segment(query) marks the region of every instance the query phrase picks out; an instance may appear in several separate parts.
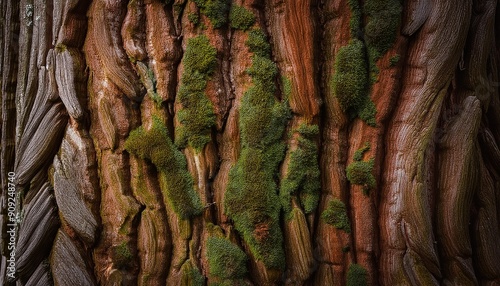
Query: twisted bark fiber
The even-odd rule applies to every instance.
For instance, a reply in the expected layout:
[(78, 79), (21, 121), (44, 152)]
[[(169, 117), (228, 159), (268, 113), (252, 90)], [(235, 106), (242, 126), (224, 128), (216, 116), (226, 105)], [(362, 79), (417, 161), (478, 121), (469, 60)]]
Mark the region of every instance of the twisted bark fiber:
[[(500, 285), (500, 172), (499, 11), (497, 0), (386, 1), (378, 0), (233, 0), (62, 0), (0, 0), (1, 142), (1, 285)], [(10, 275), (11, 233), (15, 242), (16, 271)]]

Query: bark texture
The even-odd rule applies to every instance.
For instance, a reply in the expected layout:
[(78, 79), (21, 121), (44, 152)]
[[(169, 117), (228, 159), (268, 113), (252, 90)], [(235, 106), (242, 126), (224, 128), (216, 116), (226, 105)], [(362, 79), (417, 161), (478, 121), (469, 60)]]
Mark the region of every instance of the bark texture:
[(500, 285), (500, 76), (500, 9), (496, 0), (295, 0), (129, 0), (0, 0), (1, 142), (1, 285)]

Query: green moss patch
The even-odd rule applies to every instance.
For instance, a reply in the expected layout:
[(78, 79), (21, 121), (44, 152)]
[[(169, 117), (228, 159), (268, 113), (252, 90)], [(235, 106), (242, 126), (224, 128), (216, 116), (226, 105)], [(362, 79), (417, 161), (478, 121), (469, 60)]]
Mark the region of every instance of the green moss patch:
[(319, 133), (319, 129), (317, 125), (312, 125), (302, 124), (295, 130), (299, 133), (297, 149), (290, 153), (290, 159), (286, 176), (281, 182), (280, 197), (285, 213), (289, 214), (291, 210), (291, 195), (299, 195), (301, 204), (304, 209), (305, 213), (312, 213), (316, 208), (319, 200), (320, 192), (320, 173), (318, 163), (318, 149), (314, 139)]
[(229, 17), (230, 24), (232, 28), (242, 30), (247, 30), (254, 24), (256, 19), (254, 14), (245, 8), (241, 6), (236, 5), (232, 5), (230, 10)]
[[(336, 72), (332, 80), (332, 90), (339, 100), (340, 108), (352, 117), (358, 117), (371, 126), (376, 126), (376, 107), (369, 97), (370, 87), (377, 79), (378, 73), (376, 62), (394, 43), (401, 17), (401, 4), (399, 0), (366, 0), (362, 10), (357, 0), (349, 0), (351, 15), (350, 25), (351, 31), (351, 42), (346, 46), (341, 48), (338, 53), (335, 64)], [(366, 17), (366, 25), (362, 27), (363, 13)], [(391, 66), (400, 59), (391, 59)]]
[(364, 12), (368, 18), (364, 28), (365, 34), (365, 39), (368, 50), (371, 65), (374, 66), (376, 61), (391, 48), (397, 36), (397, 33), (400, 22), (402, 8), (399, 0), (367, 0), (364, 5)]
[(249, 31), (248, 36), (248, 38), (246, 44), (254, 55), (264, 57), (270, 59), (270, 54), (271, 48), (266, 36), (264, 32), (260, 29), (256, 29)]
[(330, 202), (327, 208), (322, 212), (321, 218), (327, 223), (333, 226), (338, 229), (344, 230), (346, 233), (350, 233), (351, 229), (349, 219), (346, 211), (346, 207), (344, 203), (338, 199), (334, 199), (334, 200)]
[(224, 201), (226, 214), (235, 222), (235, 227), (242, 235), (256, 259), (263, 261), (267, 267), (283, 269), (284, 265), (283, 239), (279, 224), (280, 204), (275, 181), (277, 166), (284, 156), (284, 144), (275, 144), (269, 152), (254, 148), (243, 148), (241, 155), (236, 165), (231, 170), (229, 176), (229, 182)]
[(230, 0), (193, 0), (200, 9), (200, 11), (210, 19), (211, 23), (214, 28), (220, 28), (226, 24), (228, 20), (228, 15), (230, 4)]
[(353, 38), (357, 37), (357, 35), (361, 34), (361, 27), (362, 13), (361, 9), (359, 5), (359, 0), (348, 0), (348, 2), (351, 12), (350, 24), (350, 28), (351, 38)]
[(364, 192), (366, 195), (371, 188), (375, 187), (376, 183), (375, 179), (372, 173), (374, 164), (373, 159), (367, 162), (361, 161), (357, 162), (353, 162), (346, 168), (347, 176), (348, 180), (353, 184), (359, 185), (363, 186)]
[(353, 159), (354, 161), (346, 168), (346, 172), (347, 178), (351, 184), (354, 184), (363, 186), (363, 191), (365, 195), (369, 195), (369, 190), (376, 186), (376, 181), (373, 175), (374, 160), (372, 158), (368, 161), (362, 161), (364, 153), (370, 149), (370, 144), (365, 142), (365, 145), (354, 153)]
[(239, 116), (239, 125), (241, 140), (241, 152), (237, 164), (230, 170), (229, 181), (224, 201), (226, 214), (235, 222), (236, 229), (240, 232), (255, 258), (262, 261), (268, 268), (284, 269), (284, 258), (283, 239), (279, 223), (279, 219), (281, 206), (277, 192), (276, 180), (278, 176), (278, 167), (284, 157), (285, 147), (281, 140), (290, 112), (287, 102), (279, 102), (274, 95), (276, 90), (275, 79), (277, 72), (276, 66), (270, 59), (270, 52), (269, 45), (262, 31), (254, 30), (249, 32), (249, 40), (247, 44), (253, 54), (252, 65), (248, 71), (252, 78), (253, 86), (248, 89), (242, 99)]
[(360, 40), (353, 39), (348, 45), (340, 48), (337, 54), (335, 64), (335, 73), (332, 79), (332, 89), (338, 100), (340, 106), (343, 111), (354, 117), (358, 116), (368, 124), (374, 126), (375, 124), (375, 116), (376, 112), (374, 104), (369, 97), (368, 72), (368, 68), (364, 45)]
[(354, 40), (346, 46), (340, 48), (336, 58), (335, 64), (336, 72), (333, 78), (333, 90), (339, 101), (340, 106), (344, 112), (351, 111), (357, 111), (364, 102), (367, 92), (367, 80), (368, 76), (364, 49), (362, 41)]
[(162, 190), (173, 210), (183, 219), (200, 214), (202, 210), (202, 206), (200, 198), (193, 187), (193, 180), (187, 169), (186, 161), (184, 156), (174, 145), (168, 135), (168, 131), (166, 127), (159, 118), (154, 117), (152, 126), (150, 130), (145, 130), (142, 126), (131, 132), (125, 144), (126, 150), (132, 154), (140, 158), (150, 160), (160, 172), (160, 185)]
[(351, 264), (349, 267), (347, 274), (347, 286), (364, 286), (368, 285), (367, 279), (368, 273), (363, 267), (358, 264)]
[(221, 279), (235, 279), (244, 278), (247, 273), (247, 267), (246, 265), (248, 258), (245, 252), (225, 238), (209, 237), (207, 243), (207, 254), (210, 274)]
[(188, 40), (186, 51), (182, 61), (184, 65), (184, 72), (181, 79), (181, 84), (178, 91), (177, 100), (181, 103), (182, 109), (180, 109), (177, 115), (180, 125), (176, 130), (176, 144), (180, 147), (192, 146), (195, 150), (200, 151), (211, 139), (211, 129), (214, 124), (216, 119), (212, 103), (206, 95), (205, 90), (208, 80), (214, 71), (216, 64), (216, 56), (217, 52), (215, 48), (211, 46), (207, 37), (203, 35)]

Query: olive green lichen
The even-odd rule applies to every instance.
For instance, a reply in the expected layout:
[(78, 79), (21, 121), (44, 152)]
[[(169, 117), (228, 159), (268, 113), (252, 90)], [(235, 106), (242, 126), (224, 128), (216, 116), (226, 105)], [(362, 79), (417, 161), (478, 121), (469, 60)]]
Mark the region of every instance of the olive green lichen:
[(160, 186), (173, 210), (182, 218), (185, 219), (200, 214), (202, 210), (202, 206), (200, 198), (193, 187), (193, 180), (187, 169), (186, 161), (184, 156), (175, 146), (168, 135), (168, 130), (158, 117), (153, 117), (153, 123), (150, 130), (145, 130), (142, 126), (132, 131), (126, 141), (125, 146), (126, 150), (132, 154), (140, 158), (150, 160), (156, 167), (159, 171)]
[(286, 124), (290, 114), (287, 102), (278, 102), (274, 95), (276, 90), (275, 81), (277, 74), (277, 68), (270, 59), (270, 48), (262, 31), (254, 30), (249, 32), (249, 38), (247, 44), (252, 54), (252, 66), (247, 70), (252, 78), (253, 85), (249, 88), (242, 98), (239, 117), (239, 125), (241, 140), (241, 152), (237, 164), (230, 170), (229, 181), (224, 201), (226, 214), (234, 221), (236, 229), (240, 232), (255, 258), (262, 261), (268, 268), (284, 269), (284, 259), (283, 238), (279, 223), (279, 219), (281, 206), (277, 192), (276, 179), (278, 175), (278, 167), (284, 156), (285, 146), (281, 141)]
[(345, 204), (341, 201), (337, 199), (333, 199), (329, 204), (327, 208), (322, 213), (321, 217), (326, 223), (331, 225), (338, 229), (344, 230), (346, 233), (350, 233), (351, 229), (349, 219), (347, 213)]
[(295, 132), (299, 133), (297, 149), (290, 153), (290, 159), (287, 173), (281, 184), (280, 193), (281, 202), (286, 214), (289, 214), (291, 210), (291, 195), (299, 195), (301, 204), (304, 209), (305, 213), (312, 213), (316, 208), (319, 200), (320, 190), (320, 173), (318, 163), (318, 149), (314, 139), (319, 133), (319, 129), (317, 125), (313, 125), (301, 124)]
[(241, 6), (236, 5), (232, 5), (230, 10), (229, 17), (230, 24), (232, 28), (242, 30), (246, 30), (250, 28), (255, 22), (256, 19), (254, 14), (245, 8)]
[(200, 9), (201, 12), (209, 18), (214, 28), (220, 28), (226, 24), (228, 20), (228, 15), (230, 4), (230, 0), (193, 0)]
[(225, 238), (209, 237), (207, 241), (207, 253), (209, 268), (209, 273), (214, 276), (221, 279), (235, 279), (244, 278), (247, 273), (247, 267), (246, 265), (248, 258), (245, 252)]
[(215, 115), (211, 101), (204, 93), (209, 78), (214, 71), (217, 62), (216, 57), (217, 52), (215, 48), (210, 45), (209, 39), (206, 36), (202, 35), (188, 40), (187, 47), (182, 62), (184, 65), (184, 72), (181, 79), (181, 84), (179, 88), (177, 99), (181, 103), (182, 107), (177, 114), (180, 125), (176, 130), (176, 144), (180, 147), (192, 146), (195, 150), (200, 151), (211, 139), (211, 129), (215, 122)]
[(351, 264), (349, 267), (347, 274), (347, 281), (346, 285), (349, 286), (364, 286), (368, 285), (367, 278), (368, 274), (366, 270), (361, 266), (358, 264)]

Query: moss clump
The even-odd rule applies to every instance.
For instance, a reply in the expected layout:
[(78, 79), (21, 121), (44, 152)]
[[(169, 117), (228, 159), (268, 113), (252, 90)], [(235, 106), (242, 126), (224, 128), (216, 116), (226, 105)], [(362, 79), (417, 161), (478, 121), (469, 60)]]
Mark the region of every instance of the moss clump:
[(351, 41), (348, 45), (340, 48), (335, 61), (335, 68), (336, 72), (333, 78), (332, 86), (333, 90), (339, 101), (340, 106), (344, 112), (355, 112), (360, 109), (364, 103), (368, 88), (367, 83), (368, 76), (365, 53), (363, 43), (356, 39)]
[(209, 18), (214, 28), (220, 28), (226, 24), (228, 20), (228, 16), (230, 1), (226, 0), (193, 0), (200, 9), (201, 12)]
[(207, 97), (204, 92), (209, 78), (214, 71), (216, 64), (216, 49), (210, 45), (209, 39), (206, 36), (202, 35), (188, 40), (186, 51), (182, 61), (184, 65), (184, 72), (181, 79), (181, 83), (177, 98), (183, 107), (177, 114), (180, 125), (176, 130), (176, 144), (181, 147), (185, 147), (189, 145), (199, 151), (211, 140), (211, 129), (215, 122), (215, 115), (211, 101)]
[(252, 65), (247, 71), (248, 74), (251, 75), (253, 82), (260, 85), (259, 88), (262, 88), (272, 90), (267, 86), (272, 85), (274, 90), (274, 81), (278, 72), (278, 70), (274, 62), (270, 59), (266, 57), (260, 56), (252, 56)]
[(350, 24), (350, 28), (351, 38), (354, 38), (361, 34), (361, 25), (362, 13), (361, 9), (359, 5), (359, 1), (357, 0), (348, 0), (351, 12)]
[(312, 213), (316, 208), (319, 200), (320, 182), (320, 173), (318, 163), (318, 149), (314, 139), (319, 133), (319, 129), (317, 125), (312, 125), (302, 124), (295, 131), (299, 133), (297, 149), (290, 153), (290, 159), (287, 173), (281, 184), (280, 193), (280, 197), (285, 213), (289, 214), (291, 210), (291, 195), (295, 194), (300, 196), (300, 201), (305, 213)]
[(331, 225), (338, 229), (344, 230), (346, 233), (350, 233), (351, 229), (349, 219), (347, 215), (346, 208), (345, 204), (341, 200), (335, 199), (329, 203), (328, 208), (325, 209), (322, 214), (321, 217), (326, 223)]
[(284, 158), (284, 144), (276, 144), (267, 151), (256, 148), (243, 148), (238, 163), (230, 170), (228, 187), (224, 200), (226, 214), (235, 222), (235, 227), (242, 235), (256, 259), (263, 261), (267, 267), (283, 269), (284, 265), (284, 251), (282, 247), (283, 239), (279, 224), (280, 204), (276, 189), (275, 176), (279, 162)]
[(170, 138), (166, 127), (159, 118), (153, 116), (153, 123), (150, 130), (145, 130), (142, 126), (131, 132), (125, 144), (125, 147), (127, 151), (143, 159), (150, 160), (157, 168), (160, 172), (160, 182), (162, 190), (173, 210), (183, 219), (200, 214), (202, 210), (202, 206), (200, 198), (193, 188), (193, 180), (187, 169), (186, 161), (184, 156), (180, 151), (176, 149)]
[(279, 224), (280, 204), (275, 180), (278, 172), (278, 167), (284, 156), (285, 146), (281, 141), (286, 122), (290, 114), (288, 103), (277, 101), (274, 96), (276, 89), (274, 81), (277, 74), (277, 69), (270, 59), (269, 44), (265, 41), (265, 37), (261, 31), (254, 30), (249, 33), (249, 40), (246, 44), (254, 54), (252, 58), (253, 66), (247, 70), (252, 77), (253, 86), (245, 93), (241, 103), (239, 118), (239, 126), (241, 137), (241, 152), (237, 164), (230, 170), (229, 181), (224, 201), (226, 214), (234, 220), (236, 229), (241, 233), (255, 258), (262, 261), (269, 268), (284, 269), (284, 259), (283, 238)]
[(221, 279), (233, 279), (244, 278), (247, 273), (246, 263), (248, 259), (247, 255), (237, 246), (233, 244), (227, 239), (215, 237), (209, 237), (207, 243), (207, 254), (210, 274)]
[(371, 126), (374, 127), (376, 126), (376, 118), (375, 120), (376, 113), (376, 109), (375, 105), (371, 100), (370, 98), (366, 97), (363, 105), (359, 111), (358, 109), (358, 117), (366, 123)]
[(332, 88), (342, 110), (353, 117), (358, 116), (369, 125), (376, 126), (375, 118), (376, 110), (374, 105), (368, 95), (369, 88), (368, 83), (368, 74), (365, 50), (363, 43), (357, 39), (353, 39), (347, 46), (340, 48), (335, 61), (335, 73), (332, 79)]
[(359, 149), (355, 152), (353, 157), (353, 161), (346, 169), (347, 177), (351, 184), (354, 184), (363, 186), (363, 191), (365, 195), (368, 195), (370, 189), (372, 189), (376, 184), (375, 178), (372, 173), (374, 165), (374, 161), (372, 158), (368, 161), (362, 161), (364, 153), (370, 149), (370, 145), (367, 141), (363, 147)]
[(254, 14), (248, 10), (241, 6), (236, 5), (232, 5), (230, 10), (229, 17), (230, 24), (232, 28), (242, 30), (246, 30), (250, 28), (255, 22), (256, 19)]
[(118, 269), (122, 269), (126, 268), (131, 265), (130, 264), (133, 258), (133, 255), (127, 243), (127, 242), (124, 241), (118, 245), (113, 248), (113, 252), (112, 253), (114, 262), (116, 265)]
[(358, 264), (351, 264), (349, 267), (347, 274), (347, 286), (364, 286), (368, 285), (367, 278), (368, 274), (366, 270), (361, 266)]
[(367, 17), (367, 22), (364, 28), (365, 34), (365, 39), (368, 50), (371, 65), (374, 66), (377, 59), (387, 52), (387, 51), (393, 44), (396, 38), (398, 27), (400, 23), (402, 7), (399, 0), (367, 0), (364, 5), (364, 11)]
[(188, 40), (186, 50), (183, 59), (184, 68), (189, 70), (193, 72), (197, 72), (206, 77), (212, 74), (216, 64), (216, 58), (217, 52), (215, 48), (211, 46), (208, 37), (204, 35), (199, 36), (195, 37)]
[(374, 164), (372, 159), (366, 162), (362, 161), (356, 162), (352, 162), (347, 168), (347, 176), (350, 182), (354, 184), (367, 186), (369, 188), (375, 187), (375, 180), (372, 174), (373, 166)]
[(248, 38), (246, 44), (254, 55), (264, 57), (270, 59), (270, 54), (271, 48), (266, 36), (264, 32), (260, 29), (253, 29), (255, 30), (251, 30), (248, 34)]
[(347, 174), (347, 179), (353, 184), (359, 185), (363, 186), (363, 191), (365, 195), (368, 195), (370, 189), (376, 186), (376, 181), (372, 173), (374, 164), (373, 158), (367, 162), (363, 161), (355, 161), (350, 164), (349, 165), (346, 170)]

